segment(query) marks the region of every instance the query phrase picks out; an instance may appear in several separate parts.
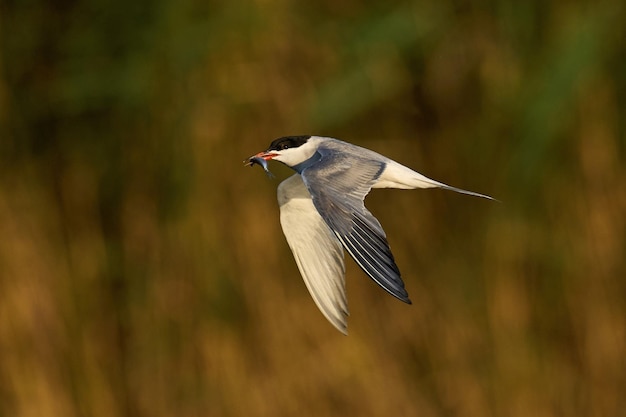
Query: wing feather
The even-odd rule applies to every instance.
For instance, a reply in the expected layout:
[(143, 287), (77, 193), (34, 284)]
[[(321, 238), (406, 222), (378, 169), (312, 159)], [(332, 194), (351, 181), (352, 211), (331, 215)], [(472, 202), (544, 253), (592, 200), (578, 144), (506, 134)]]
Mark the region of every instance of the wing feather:
[(347, 333), (347, 322), (348, 310), (345, 289), (345, 268), (343, 247), (337, 238), (324, 221), (314, 206), (310, 195), (299, 174), (295, 174), (280, 184), (278, 191), (278, 199), (280, 207), (280, 219), (283, 232), (292, 251), (298, 267), (305, 283), (313, 299), (320, 310), (329, 321), (341, 332)]
[(364, 199), (386, 166), (385, 161), (364, 158), (343, 152), (335, 152), (321, 147), (318, 151), (321, 157), (318, 162), (302, 171), (301, 175), (305, 184), (311, 195), (313, 204), (323, 219), (355, 261), (368, 276), (389, 293), (404, 302), (410, 303), (401, 275), (390, 249), (383, 229), (378, 221), (364, 206)]

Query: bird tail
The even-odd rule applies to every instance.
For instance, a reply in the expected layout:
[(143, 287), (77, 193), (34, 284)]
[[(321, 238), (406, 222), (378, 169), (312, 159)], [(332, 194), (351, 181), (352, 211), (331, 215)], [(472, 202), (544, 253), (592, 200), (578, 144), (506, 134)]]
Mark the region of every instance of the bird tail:
[(389, 163), (373, 188), (391, 188), (404, 189), (427, 188), (441, 188), (459, 193), (487, 199), (492, 200), (496, 200), (490, 196), (454, 187), (429, 178), (409, 168), (397, 163)]

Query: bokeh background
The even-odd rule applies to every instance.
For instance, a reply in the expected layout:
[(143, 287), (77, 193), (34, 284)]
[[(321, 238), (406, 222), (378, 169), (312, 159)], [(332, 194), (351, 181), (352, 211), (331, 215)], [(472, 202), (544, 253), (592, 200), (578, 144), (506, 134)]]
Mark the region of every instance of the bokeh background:
[[(168, 1), (72, 0), (37, 2), (5, 0), (0, 4), (0, 415), (5, 416), (556, 416), (626, 416), (626, 7), (622, 1), (386, 1)], [(438, 190), (374, 190), (366, 202), (384, 226), (414, 304), (406, 306), (384, 293), (348, 260), (347, 284), (351, 314), (347, 338), (327, 323), (307, 293), (280, 228), (275, 188), (291, 172), (278, 164), (271, 166), (278, 179), (267, 179), (260, 168), (243, 168), (242, 159), (264, 149), (275, 137), (299, 134), (334, 136), (378, 151), (437, 180), (497, 197), (501, 204)]]

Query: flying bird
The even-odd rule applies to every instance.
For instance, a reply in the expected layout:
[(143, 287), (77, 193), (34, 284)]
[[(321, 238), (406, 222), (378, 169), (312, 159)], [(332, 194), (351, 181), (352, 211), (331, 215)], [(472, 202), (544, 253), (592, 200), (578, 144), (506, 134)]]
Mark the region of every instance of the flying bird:
[(247, 159), (246, 165), (260, 164), (268, 174), (267, 161), (272, 160), (278, 161), (293, 169), (297, 173), (280, 183), (277, 190), (281, 226), (304, 281), (317, 306), (328, 320), (342, 333), (347, 334), (347, 321), (348, 311), (345, 287), (344, 248), (367, 275), (386, 291), (403, 302), (411, 304), (409, 297), (382, 227), (378, 221), (365, 207), (364, 199), (372, 188), (395, 188), (399, 189), (440, 188), (492, 200), (489, 196), (453, 187), (431, 179), (373, 151), (334, 138), (315, 136), (288, 136), (275, 139), (267, 149)]

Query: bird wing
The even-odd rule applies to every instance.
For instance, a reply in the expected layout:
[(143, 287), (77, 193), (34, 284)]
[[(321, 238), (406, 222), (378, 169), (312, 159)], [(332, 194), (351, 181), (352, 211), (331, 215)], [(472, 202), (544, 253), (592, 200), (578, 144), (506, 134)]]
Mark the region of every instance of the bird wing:
[(364, 199), (386, 166), (386, 162), (345, 152), (319, 148), (320, 160), (302, 171), (301, 176), (312, 198), (313, 204), (326, 223), (330, 227), (344, 247), (365, 273), (386, 291), (403, 302), (410, 303), (401, 275), (388, 244), (384, 230), (378, 221), (364, 206)]
[(292, 251), (298, 267), (306, 285), (317, 306), (328, 320), (339, 330), (345, 334), (347, 333), (347, 320), (348, 312), (345, 288), (345, 276), (344, 253), (340, 242), (326, 224), (314, 206), (310, 195), (299, 174), (295, 174), (281, 183), (278, 188), (278, 200), (280, 208), (280, 220), (283, 232)]

